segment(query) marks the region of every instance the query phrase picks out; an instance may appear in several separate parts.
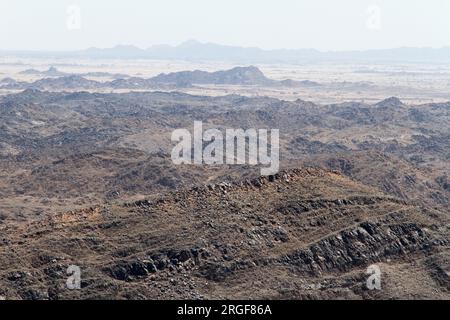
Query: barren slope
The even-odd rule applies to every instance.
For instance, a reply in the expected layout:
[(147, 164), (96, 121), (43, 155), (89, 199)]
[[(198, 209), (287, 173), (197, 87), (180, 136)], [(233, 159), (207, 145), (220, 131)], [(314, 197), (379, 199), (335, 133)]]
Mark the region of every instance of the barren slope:
[[(434, 213), (382, 193), (339, 174), (318, 169), (295, 169), (273, 176), (229, 184), (207, 185), (179, 191), (137, 202), (93, 208), (55, 215), (37, 223), (1, 225), (0, 264), (0, 295), (9, 298), (152, 298), (428, 298), (449, 299), (449, 216)], [(366, 287), (366, 267), (377, 262), (382, 271), (382, 291), (369, 291)], [(66, 269), (71, 263), (80, 266), (82, 271), (82, 289), (73, 291), (65, 289)]]

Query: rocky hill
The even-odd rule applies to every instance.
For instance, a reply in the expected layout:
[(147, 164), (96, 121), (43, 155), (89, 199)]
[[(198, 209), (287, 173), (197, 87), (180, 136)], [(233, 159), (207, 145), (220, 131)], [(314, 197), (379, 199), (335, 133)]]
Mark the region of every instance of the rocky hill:
[(224, 71), (208, 72), (198, 70), (177, 72), (166, 74), (161, 74), (153, 78), (154, 82), (169, 83), (183, 83), (206, 84), (215, 84), (248, 85), (266, 85), (275, 83), (275, 81), (269, 79), (256, 67), (250, 66), (248, 67), (236, 67), (232, 69)]
[[(282, 172), (274, 176), (228, 183), (211, 184), (121, 205), (97, 207), (54, 215), (38, 223), (2, 226), (0, 294), (7, 298), (107, 298), (133, 299), (190, 298), (262, 298), (266, 299), (295, 298), (449, 298), (449, 230), (439, 224), (448, 221), (448, 216), (437, 216), (431, 211), (422, 209), (400, 199), (386, 195), (336, 173), (313, 169), (297, 169)], [(382, 271), (383, 291), (369, 291), (366, 286), (366, 268), (373, 263), (378, 264)], [(82, 290), (68, 290), (64, 287), (67, 267), (74, 264), (82, 269)], [(402, 283), (402, 290), (397, 290), (398, 283)]]

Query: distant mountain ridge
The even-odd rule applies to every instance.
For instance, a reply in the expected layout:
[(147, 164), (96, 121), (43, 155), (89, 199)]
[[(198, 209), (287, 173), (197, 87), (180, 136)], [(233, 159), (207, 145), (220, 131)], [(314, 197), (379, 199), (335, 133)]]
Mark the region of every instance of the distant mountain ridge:
[[(73, 73), (63, 72), (59, 70), (55, 67), (54, 66), (50, 66), (47, 70), (38, 70), (33, 68), (24, 70), (19, 73), (19, 74), (30, 75), (50, 77), (58, 77), (69, 76), (73, 75)], [(119, 73), (97, 72), (93, 71), (95, 72), (89, 72), (77, 74), (77, 75), (82, 76), (102, 77), (123, 78), (127, 78), (128, 76), (129, 75)]]
[(155, 45), (145, 49), (130, 45), (120, 45), (110, 48), (98, 48), (92, 47), (85, 50), (73, 51), (0, 51), (0, 56), (18, 56), (90, 58), (97, 59), (144, 59), (167, 60), (210, 61), (227, 61), (245, 63), (296, 63), (320, 61), (369, 61), (373, 62), (380, 61), (441, 62), (450, 62), (450, 47), (436, 48), (425, 47), (421, 48), (407, 47), (388, 49), (378, 49), (359, 51), (329, 51), (325, 52), (312, 49), (284, 49), (266, 50), (255, 47), (242, 47), (199, 42), (194, 40), (189, 40), (176, 46), (164, 45)]
[(65, 73), (58, 70), (55, 67), (51, 66), (50, 66), (48, 70), (42, 71), (34, 69), (28, 69), (21, 72), (20, 73), (20, 74), (33, 75), (50, 76), (53, 77), (65, 76), (69, 74), (67, 73)]
[[(79, 74), (71, 74), (62, 72), (51, 66), (48, 71), (41, 71), (30, 69), (20, 72), (30, 74), (40, 74), (46, 77), (30, 83), (7, 78), (0, 80), (0, 88), (7, 89), (21, 89), (32, 88), (45, 90), (46, 89), (64, 89), (68, 88), (73, 89), (77, 88), (90, 89), (103, 88), (126, 89), (142, 89), (166, 87), (177, 88), (183, 88), (190, 87), (194, 84), (237, 85), (289, 86), (290, 87), (313, 86), (311, 85), (319, 86), (320, 84), (309, 80), (297, 81), (289, 79), (280, 81), (267, 78), (261, 70), (254, 66), (248, 66), (244, 67), (235, 67), (231, 69), (212, 72), (198, 70), (167, 73), (163, 73), (151, 78), (131, 77), (127, 76), (110, 81), (104, 82), (86, 79), (82, 77), (91, 73)], [(60, 77), (49, 77), (48, 74), (64, 74)]]

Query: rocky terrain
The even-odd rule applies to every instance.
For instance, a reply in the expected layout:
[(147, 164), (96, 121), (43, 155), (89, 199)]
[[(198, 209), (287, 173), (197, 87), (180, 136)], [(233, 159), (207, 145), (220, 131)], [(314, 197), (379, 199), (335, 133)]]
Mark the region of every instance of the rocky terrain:
[[(98, 298), (116, 299), (231, 298), (287, 299), (336, 298), (449, 298), (448, 258), (449, 254), (448, 217), (385, 194), (336, 173), (316, 169), (287, 170), (274, 176), (232, 183), (211, 184), (170, 193), (165, 196), (111, 206), (100, 206), (53, 215), (41, 221), (22, 225), (13, 224), (2, 227), (0, 294), (7, 298), (37, 299)], [(366, 267), (372, 263), (379, 263), (383, 272), (383, 291), (369, 291), (365, 285)], [(71, 263), (80, 266), (82, 273), (82, 288), (78, 291), (65, 289), (66, 269)]]
[[(375, 103), (353, 102), (319, 104), (299, 99), (292, 101), (263, 96), (248, 97), (234, 94), (217, 97), (194, 95), (173, 91), (106, 93), (79, 91), (79, 86), (95, 90), (100, 82), (77, 75), (57, 75), (34, 81), (34, 86), (17, 93), (0, 96), (0, 297), (9, 299), (114, 298), (126, 299), (195, 298), (349, 299), (420, 298), (449, 299), (450, 183), (450, 103), (407, 104), (394, 96)], [(186, 128), (191, 131), (195, 120), (203, 121), (204, 128), (280, 128), (281, 172), (275, 176), (259, 177), (259, 167), (246, 165), (174, 165), (169, 155), (173, 147), (170, 136), (173, 129)], [(119, 88), (141, 88), (156, 83), (166, 89), (205, 83), (244, 83), (249, 86), (274, 85), (256, 68), (249, 67), (219, 72), (186, 72), (162, 74), (153, 78), (125, 77), (108, 82)], [(65, 286), (66, 268), (73, 264), (80, 266), (82, 273), (82, 290), (68, 290)], [(367, 290), (367, 266), (376, 263), (382, 271), (382, 290)], [(15, 79), (5, 79), (3, 85), (14, 84)], [(316, 86), (305, 81), (301, 86)]]
[[(309, 80), (297, 81), (289, 79), (280, 81), (269, 79), (256, 67), (250, 66), (248, 67), (236, 67), (229, 70), (210, 72), (200, 70), (175, 72), (167, 74), (163, 73), (151, 78), (133, 77), (120, 74), (112, 74), (103, 72), (89, 72), (81, 74), (73, 74), (61, 72), (54, 67), (50, 67), (47, 71), (41, 71), (33, 69), (24, 70), (19, 74), (43, 76), (42, 78), (32, 82), (18, 81), (11, 78), (3, 78), (0, 82), (0, 89), (20, 90), (29, 89), (49, 90), (51, 91), (81, 89), (88, 90), (101, 89), (172, 89), (190, 87), (194, 84), (227, 85), (262, 86), (296, 87), (309, 86), (318, 86), (319, 84)], [(110, 81), (102, 81), (90, 80), (85, 77), (102, 77), (115, 78)]]
[(202, 120), (206, 126), (224, 128), (281, 128), (281, 167), (317, 166), (340, 171), (349, 176), (405, 199), (414, 199), (444, 210), (448, 209), (448, 186), (449, 104), (426, 104), (419, 106), (409, 106), (394, 98), (385, 100), (375, 105), (348, 103), (333, 105), (319, 105), (300, 100), (289, 102), (271, 98), (250, 98), (238, 96), (206, 97), (164, 92), (144, 93), (105, 94), (81, 92), (71, 93), (52, 93), (35, 90), (26, 90), (21, 93), (2, 97), (0, 101), (0, 116), (2, 120), (0, 136), (0, 153), (2, 184), (0, 203), (5, 216), (11, 211), (24, 216), (31, 210), (36, 213), (44, 211), (56, 203), (78, 202), (82, 204), (99, 203), (108, 199), (108, 194), (117, 192), (125, 196), (145, 195), (150, 192), (197, 184), (206, 180), (211, 182), (246, 175), (256, 175), (257, 168), (245, 166), (222, 166), (211, 171), (208, 167), (181, 168), (172, 164), (169, 154), (173, 145), (169, 135), (176, 128), (191, 128), (194, 120)]

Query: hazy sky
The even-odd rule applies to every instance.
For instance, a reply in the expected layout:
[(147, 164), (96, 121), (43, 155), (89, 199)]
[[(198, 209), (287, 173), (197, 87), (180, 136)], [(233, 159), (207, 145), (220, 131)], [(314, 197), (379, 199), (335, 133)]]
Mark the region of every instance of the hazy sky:
[(259, 0), (70, 0), (0, 0), (0, 49), (28, 49), (59, 50), (82, 49), (93, 46), (100, 47), (109, 47), (119, 44), (131, 44), (144, 48), (157, 44), (177, 44), (190, 39), (223, 44), (245, 46), (256, 46), (267, 49), (282, 48), (314, 48), (322, 50), (374, 49), (407, 46), (428, 46), (435, 47), (450, 46), (450, 0)]

